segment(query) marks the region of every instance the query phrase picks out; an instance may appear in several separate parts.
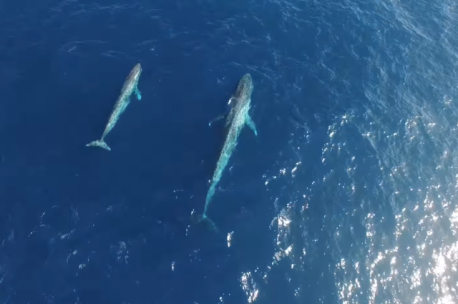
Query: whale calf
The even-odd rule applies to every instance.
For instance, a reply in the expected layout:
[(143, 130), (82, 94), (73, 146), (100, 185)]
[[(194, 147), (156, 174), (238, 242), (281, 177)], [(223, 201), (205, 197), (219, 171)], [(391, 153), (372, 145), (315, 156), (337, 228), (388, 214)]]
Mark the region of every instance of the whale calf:
[(237, 86), (228, 103), (231, 106), (230, 111), (226, 119), (226, 137), (211, 182), (210, 187), (207, 193), (205, 205), (203, 213), (198, 219), (198, 221), (206, 221), (211, 225), (212, 229), (217, 230), (216, 226), (212, 220), (207, 215), (208, 209), (218, 183), (219, 182), (231, 156), (237, 144), (238, 138), (244, 126), (247, 125), (254, 133), (257, 137), (257, 132), (255, 124), (249, 114), (249, 112), (251, 105), (251, 96), (254, 88), (251, 75), (247, 72), (239, 81)]
[(116, 102), (109, 118), (108, 122), (102, 135), (100, 139), (93, 141), (86, 145), (88, 147), (99, 147), (111, 151), (111, 148), (105, 143), (105, 138), (110, 132), (113, 129), (122, 113), (125, 111), (130, 102), (131, 96), (134, 92), (138, 100), (141, 100), (141, 94), (138, 88), (138, 83), (142, 70), (141, 66), (138, 62), (131, 71), (125, 81), (121, 90), (121, 92)]

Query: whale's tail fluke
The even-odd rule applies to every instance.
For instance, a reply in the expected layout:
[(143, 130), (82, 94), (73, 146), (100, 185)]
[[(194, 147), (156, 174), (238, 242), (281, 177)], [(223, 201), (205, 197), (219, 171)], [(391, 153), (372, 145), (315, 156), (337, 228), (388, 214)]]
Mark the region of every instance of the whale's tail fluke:
[(103, 139), (99, 139), (101, 140), (96, 140), (91, 142), (91, 143), (85, 145), (88, 147), (99, 147), (105, 149), (109, 151), (111, 151), (111, 148), (107, 145)]
[(204, 213), (201, 218), (201, 222), (203, 222), (207, 224), (208, 224), (209, 228), (213, 231), (217, 232), (218, 230), (218, 229), (214, 222), (208, 217), (207, 217)]
[(207, 227), (211, 230), (215, 232), (218, 232), (218, 229), (214, 222), (205, 214), (197, 214), (194, 210), (191, 214), (192, 220), (195, 224), (204, 223), (205, 223)]

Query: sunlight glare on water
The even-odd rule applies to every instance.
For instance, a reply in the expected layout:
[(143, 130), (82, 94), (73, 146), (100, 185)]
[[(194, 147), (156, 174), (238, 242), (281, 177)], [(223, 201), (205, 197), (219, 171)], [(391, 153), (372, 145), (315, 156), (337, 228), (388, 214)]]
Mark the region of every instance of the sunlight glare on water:
[[(458, 297), (458, 240), (457, 236), (458, 214), (458, 158), (454, 152), (457, 142), (458, 118), (458, 87), (457, 40), (454, 34), (458, 28), (458, 6), (453, 2), (430, 5), (427, 1), (415, 2), (415, 7), (407, 7), (403, 2), (382, 0), (367, 5), (351, 1), (337, 3), (304, 1), (313, 8), (303, 15), (305, 20), (313, 20), (324, 27), (336, 29), (332, 21), (322, 19), (316, 11), (328, 9), (334, 5), (378, 34), (365, 41), (368, 51), (367, 55), (356, 51), (362, 45), (353, 44), (347, 45), (353, 57), (366, 61), (367, 77), (362, 83), (346, 83), (344, 70), (329, 70), (327, 53), (309, 70), (330, 72), (328, 82), (359, 88), (364, 94), (359, 96), (356, 89), (334, 94), (336, 103), (345, 98), (352, 98), (352, 106), (336, 117), (327, 128), (328, 140), (322, 144), (321, 157), (304, 161), (300, 153), (315, 148), (309, 144), (310, 132), (304, 134), (300, 126), (310, 124), (307, 120), (294, 123), (296, 131), (290, 147), (283, 152), (293, 156), (290, 160), (278, 165), (279, 174), (265, 176), (267, 190), (277, 184), (292, 192), (271, 199), (276, 209), (280, 211), (270, 228), (277, 232), (277, 251), (274, 255), (274, 262), (287, 257), (292, 265), (302, 265), (284, 271), (291, 274), (302, 271), (312, 273), (318, 255), (317, 248), (324, 248), (332, 256), (327, 267), (333, 276), (336, 288), (335, 294), (341, 303), (454, 303)], [(296, 2), (276, 2), (284, 11), (285, 23), (298, 21), (299, 10), (292, 10)], [(311, 218), (310, 209), (322, 211), (321, 219)], [(435, 23), (440, 32), (432, 32), (425, 22)], [(305, 177), (320, 171), (321, 176)], [(299, 286), (301, 282), (290, 280), (291, 284)], [(310, 163), (321, 163), (319, 170)], [(423, 20), (418, 13), (428, 12)], [(294, 163), (303, 163), (297, 169)], [(274, 263), (266, 269), (276, 267)]]

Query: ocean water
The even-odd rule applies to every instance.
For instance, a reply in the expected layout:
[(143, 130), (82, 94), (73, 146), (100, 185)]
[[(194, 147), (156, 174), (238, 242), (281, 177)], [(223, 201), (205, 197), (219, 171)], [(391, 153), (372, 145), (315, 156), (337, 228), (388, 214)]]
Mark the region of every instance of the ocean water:
[[(0, 304), (32, 303), (193, 304), (222, 303), (455, 303), (458, 298), (458, 159), (456, 153), (458, 130), (458, 74), (458, 4), (454, 1), (257, 0), (241, 1), (192, 0), (116, 1), (57, 0), (39, 1), (1, 1), (0, 7)], [(239, 78), (248, 71), (254, 79), (251, 115), (257, 126), (258, 138), (245, 128), (208, 212), (220, 229), (215, 233), (191, 222), (191, 212), (203, 210), (206, 192), (223, 142), (224, 123), (207, 124), (222, 112)], [(84, 147), (87, 143), (100, 137), (127, 73), (138, 62), (144, 67), (139, 86), (144, 98), (132, 101), (106, 141), (113, 151)]]

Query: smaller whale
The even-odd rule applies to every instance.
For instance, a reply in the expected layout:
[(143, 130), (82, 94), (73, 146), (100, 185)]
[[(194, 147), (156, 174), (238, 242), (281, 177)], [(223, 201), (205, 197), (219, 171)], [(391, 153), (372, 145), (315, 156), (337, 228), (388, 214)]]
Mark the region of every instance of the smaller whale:
[(236, 89), (229, 100), (228, 104), (231, 108), (226, 120), (226, 138), (212, 178), (210, 187), (207, 193), (203, 215), (195, 217), (198, 222), (205, 221), (210, 224), (210, 225), (213, 230), (217, 230), (216, 226), (212, 220), (207, 216), (208, 208), (216, 189), (216, 187), (219, 182), (232, 154), (235, 149), (240, 133), (246, 124), (254, 133), (257, 137), (257, 132), (255, 124), (249, 114), (249, 112), (251, 105), (251, 97), (254, 87), (251, 75), (247, 72), (239, 81)]
[(141, 100), (141, 94), (138, 88), (138, 84), (139, 80), (142, 70), (141, 66), (138, 62), (131, 71), (124, 83), (119, 96), (116, 102), (109, 118), (108, 122), (102, 135), (100, 139), (93, 141), (85, 145), (88, 147), (99, 147), (111, 151), (111, 148), (107, 145), (105, 141), (105, 137), (109, 134), (116, 124), (118, 120), (121, 115), (126, 109), (130, 102), (131, 96), (134, 92), (138, 100)]

